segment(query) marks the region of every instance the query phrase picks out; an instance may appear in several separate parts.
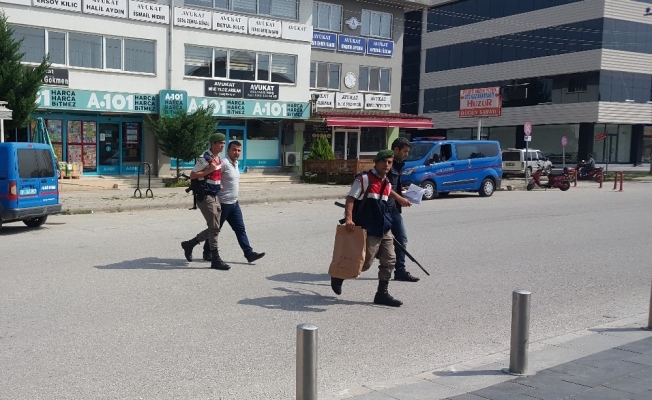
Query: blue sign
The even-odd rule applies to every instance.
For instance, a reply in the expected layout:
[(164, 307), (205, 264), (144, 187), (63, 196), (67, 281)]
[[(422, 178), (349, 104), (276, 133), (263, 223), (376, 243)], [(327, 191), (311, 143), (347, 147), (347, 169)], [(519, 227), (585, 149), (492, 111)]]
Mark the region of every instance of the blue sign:
[(373, 55), (391, 57), (393, 56), (394, 42), (392, 41), (376, 39), (367, 39), (367, 55)]
[(161, 90), (159, 93), (159, 115), (173, 115), (176, 109), (187, 109), (188, 96), (186, 91), (176, 90)]
[(350, 36), (344, 35), (338, 35), (338, 51), (355, 53), (364, 54), (366, 50), (366, 39), (361, 37)]
[(312, 49), (313, 48), (331, 50), (335, 50), (337, 46), (337, 34), (317, 31), (313, 31), (313, 36), (311, 44)]

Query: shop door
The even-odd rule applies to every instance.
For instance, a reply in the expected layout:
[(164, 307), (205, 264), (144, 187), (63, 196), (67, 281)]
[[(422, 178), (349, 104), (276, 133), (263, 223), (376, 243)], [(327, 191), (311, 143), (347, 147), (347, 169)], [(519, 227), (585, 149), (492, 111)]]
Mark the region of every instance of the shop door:
[(333, 136), (333, 140), (332, 149), (334, 153), (336, 159), (346, 159), (346, 137), (347, 131), (335, 131)]
[(244, 136), (245, 132), (244, 128), (240, 127), (230, 128), (232, 127), (220, 127), (214, 132), (223, 134), (227, 137), (225, 149), (220, 155), (221, 159), (226, 159), (228, 157), (227, 152), (230, 141), (236, 141), (240, 142), (242, 146), (242, 150), (240, 155), (238, 159), (238, 168), (240, 172), (244, 172), (246, 167), (245, 154), (245, 143)]
[(98, 173), (110, 175), (111, 174), (118, 175), (120, 171), (121, 160), (120, 141), (121, 128), (119, 123), (99, 123), (99, 153)]
[(347, 134), (347, 159), (357, 159), (359, 151), (359, 133), (356, 131), (348, 131)]
[(343, 160), (357, 159), (359, 152), (359, 130), (335, 130), (333, 138), (333, 150), (336, 159), (345, 159)]

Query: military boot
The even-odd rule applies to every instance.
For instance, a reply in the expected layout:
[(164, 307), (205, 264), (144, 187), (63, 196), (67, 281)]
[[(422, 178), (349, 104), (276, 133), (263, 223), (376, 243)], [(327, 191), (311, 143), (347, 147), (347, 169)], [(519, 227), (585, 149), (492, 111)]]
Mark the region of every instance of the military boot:
[(399, 307), (403, 304), (401, 301), (394, 298), (388, 293), (388, 286), (389, 280), (380, 280), (379, 283), (377, 292), (374, 299), (374, 304), (384, 305), (392, 307)]
[(331, 287), (335, 294), (340, 295), (341, 295), (342, 291), (342, 289), (343, 279), (342, 279), (331, 277)]
[(192, 262), (193, 260), (192, 254), (193, 250), (194, 247), (199, 244), (198, 239), (194, 238), (188, 241), (181, 242), (181, 247), (183, 248), (185, 257), (187, 261)]
[(212, 256), (209, 244), (208, 245), (208, 241), (206, 241), (204, 242), (203, 255), (203, 259), (206, 261), (212, 261)]
[(217, 249), (211, 251), (211, 267), (209, 267), (213, 269), (224, 270), (229, 270), (231, 267), (222, 260), (219, 254), (219, 252)]

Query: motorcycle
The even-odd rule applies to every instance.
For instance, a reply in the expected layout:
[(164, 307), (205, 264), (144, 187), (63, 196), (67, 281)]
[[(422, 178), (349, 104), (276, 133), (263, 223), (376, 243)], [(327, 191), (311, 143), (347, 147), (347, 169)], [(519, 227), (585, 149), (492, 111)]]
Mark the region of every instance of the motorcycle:
[(570, 188), (571, 184), (570, 179), (568, 175), (568, 169), (565, 167), (562, 173), (551, 173), (547, 174), (548, 182), (542, 183), (541, 181), (541, 177), (545, 169), (540, 168), (535, 172), (533, 173), (526, 187), (527, 190), (530, 191), (536, 186), (547, 189), (548, 188), (557, 188), (562, 191), (566, 191)]
[(577, 164), (573, 172), (577, 175), (578, 180), (592, 180), (599, 183), (604, 171), (604, 167), (597, 167), (587, 173), (583, 173), (583, 169), (586, 165), (586, 162), (583, 160)]

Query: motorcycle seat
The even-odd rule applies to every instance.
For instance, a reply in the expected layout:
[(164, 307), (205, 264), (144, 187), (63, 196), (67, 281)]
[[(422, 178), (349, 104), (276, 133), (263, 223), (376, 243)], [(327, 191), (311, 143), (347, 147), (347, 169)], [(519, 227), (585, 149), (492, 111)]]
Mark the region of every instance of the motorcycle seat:
[(565, 176), (565, 174), (563, 173), (551, 173), (547, 175), (550, 177), (558, 177)]

